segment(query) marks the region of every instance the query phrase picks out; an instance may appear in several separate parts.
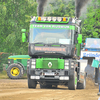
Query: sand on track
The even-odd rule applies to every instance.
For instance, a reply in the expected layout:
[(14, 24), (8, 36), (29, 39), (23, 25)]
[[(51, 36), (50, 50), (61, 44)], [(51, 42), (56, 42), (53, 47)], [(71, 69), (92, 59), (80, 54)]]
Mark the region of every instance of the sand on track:
[(68, 90), (68, 87), (62, 86), (64, 85), (59, 85), (57, 89), (40, 89), (39, 83), (36, 88), (37, 89), (29, 89), (27, 85), (27, 79), (12, 80), (10, 79), (0, 79), (0, 100), (98, 100), (99, 96), (97, 95), (98, 91), (98, 86), (95, 86), (93, 82), (89, 79), (87, 79), (87, 84), (86, 89), (84, 89), (78, 90), (80, 89), (74, 90)]

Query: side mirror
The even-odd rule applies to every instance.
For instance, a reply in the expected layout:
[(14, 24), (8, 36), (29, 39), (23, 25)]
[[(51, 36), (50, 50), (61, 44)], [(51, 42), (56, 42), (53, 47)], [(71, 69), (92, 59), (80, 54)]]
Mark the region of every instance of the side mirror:
[(79, 44), (82, 43), (82, 34), (78, 34), (78, 35), (77, 39)]
[(81, 28), (79, 26), (78, 28), (78, 32), (80, 35), (81, 31)]
[(22, 42), (26, 42), (26, 36), (25, 32), (26, 34), (26, 29), (22, 29), (21, 32), (22, 30)]
[(81, 28), (78, 26), (76, 26), (76, 33), (77, 31), (80, 35), (81, 31)]

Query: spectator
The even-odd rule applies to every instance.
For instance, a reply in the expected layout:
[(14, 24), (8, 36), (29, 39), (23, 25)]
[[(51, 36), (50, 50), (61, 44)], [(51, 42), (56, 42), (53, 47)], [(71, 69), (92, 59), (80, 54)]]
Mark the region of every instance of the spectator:
[(96, 42), (98, 41), (94, 40), (94, 44), (93, 44), (89, 47), (94, 48), (100, 48), (100, 45)]

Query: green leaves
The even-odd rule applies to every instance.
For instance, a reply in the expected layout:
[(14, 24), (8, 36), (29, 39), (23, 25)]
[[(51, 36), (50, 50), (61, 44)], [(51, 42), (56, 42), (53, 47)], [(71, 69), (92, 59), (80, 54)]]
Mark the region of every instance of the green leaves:
[(32, 16), (37, 16), (37, 2), (36, 2), (33, 0), (8, 0), (4, 2), (3, 1), (5, 0), (1, 0), (0, 3), (0, 51), (9, 52), (9, 53), (11, 52), (17, 54), (27, 54), (28, 52), (28, 47), (25, 47), (29, 44), (27, 43), (22, 43), (21, 38), (22, 34), (21, 29), (25, 28), (27, 31), (28, 33), (29, 31), (29, 23), (31, 18), (29, 17)]
[[(36, 0), (1, 0), (0, 3), (0, 51), (9, 52), (9, 53), (11, 52), (17, 54), (27, 54), (28, 52), (28, 43), (22, 43), (21, 40), (22, 32), (21, 34), (21, 29), (23, 29), (23, 28), (27, 30), (26, 33), (30, 32), (29, 31), (30, 16), (37, 16), (37, 4)], [(90, 4), (92, 5), (88, 7), (87, 17), (86, 19), (82, 18), (83, 21), (82, 26), (82, 32), (83, 40), (84, 40), (88, 37), (99, 37), (100, 39), (100, 0), (92, 0), (94, 1)], [(55, 0), (55, 2), (54, 2), (51, 0), (49, 5), (45, 9), (49, 9), (47, 11), (45, 10), (44, 15), (45, 16), (57, 16), (64, 17), (62, 16), (69, 17), (74, 17), (75, 15), (75, 4), (74, 0), (68, 0), (70, 1), (62, 0)]]
[(69, 2), (64, 0), (65, 1), (61, 0), (55, 0), (55, 2), (51, 2), (48, 7), (47, 9), (49, 9), (49, 11), (46, 11), (44, 14), (44, 16), (56, 16), (65, 17), (63, 16), (70, 17), (68, 16), (72, 17), (75, 16), (75, 12), (74, 14), (75, 10), (74, 0), (70, 0)]
[(100, 5), (100, 2), (94, 0), (94, 2), (93, 0), (90, 7), (88, 7), (87, 18), (83, 21), (82, 28), (83, 39), (85, 39), (82, 41), (86, 41), (84, 40), (89, 37), (90, 39), (91, 37), (94, 38), (92, 37), (96, 38), (100, 38), (100, 6), (97, 5)]
[(3, 64), (7, 64), (8, 62), (8, 56), (12, 55), (8, 53), (3, 53), (1, 54), (0, 52), (0, 72), (3, 71)]

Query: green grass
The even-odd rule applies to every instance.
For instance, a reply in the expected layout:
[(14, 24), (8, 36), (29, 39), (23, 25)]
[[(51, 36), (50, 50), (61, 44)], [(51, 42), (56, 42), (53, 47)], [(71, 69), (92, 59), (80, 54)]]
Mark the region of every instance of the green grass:
[[(8, 76), (6, 71), (2, 71), (1, 73), (0, 71), (0, 79), (10, 79)], [(24, 73), (24, 74), (21, 79), (27, 79), (27, 73)]]
[(21, 78), (23, 79), (27, 79), (27, 73), (24, 73), (23, 77)]
[(2, 71), (1, 73), (0, 71), (0, 79), (9, 79), (8, 75), (7, 77), (7, 72), (6, 71)]

